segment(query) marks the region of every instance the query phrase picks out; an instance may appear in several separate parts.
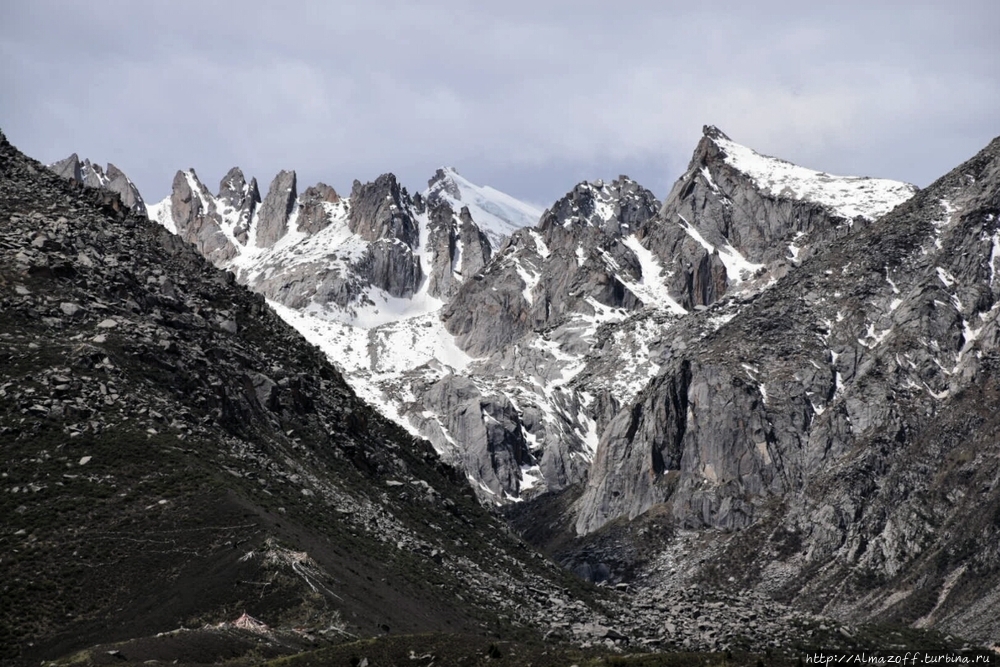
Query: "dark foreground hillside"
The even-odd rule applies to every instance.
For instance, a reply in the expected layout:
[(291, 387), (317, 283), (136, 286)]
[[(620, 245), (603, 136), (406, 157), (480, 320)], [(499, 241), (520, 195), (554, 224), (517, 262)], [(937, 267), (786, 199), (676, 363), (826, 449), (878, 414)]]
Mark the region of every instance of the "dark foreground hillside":
[(207, 664), (378, 665), (745, 664), (793, 662), (809, 647), (957, 647), (961, 640), (905, 629), (844, 627), (823, 617), (801, 614), (747, 590), (724, 593), (686, 584), (615, 590), (591, 588), (534, 552), (476, 502), (463, 475), (441, 462), (427, 443), (413, 438), (360, 401), (322, 354), (276, 317), (263, 301), (202, 259), (191, 246), (128, 210), (116, 195), (65, 181), (19, 153), (0, 137), (0, 664)]
[(546, 624), (540, 598), (573, 598), (578, 621), (604, 618), (574, 596), (575, 580), (524, 548), (473, 500), (466, 483), (429, 448), (363, 405), (323, 356), (274, 315), (264, 303), (161, 228), (126, 211), (117, 196), (66, 182), (20, 154), (0, 135), (0, 572), (0, 653), (5, 661), (35, 664), (97, 644), (173, 632), (159, 642), (176, 641), (178, 628), (200, 660), (286, 653), (354, 637), (430, 632), (506, 637)]

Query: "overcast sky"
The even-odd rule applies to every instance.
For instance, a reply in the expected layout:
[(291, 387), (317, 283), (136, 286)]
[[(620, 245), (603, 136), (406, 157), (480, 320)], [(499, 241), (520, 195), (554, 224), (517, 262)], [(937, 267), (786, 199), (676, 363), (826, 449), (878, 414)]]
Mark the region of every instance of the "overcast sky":
[(301, 188), (321, 180), (348, 194), (352, 183), (392, 170), (411, 191), (421, 190), (437, 166), (453, 165), (465, 176), (545, 207), (580, 181), (628, 174), (663, 198), (686, 164), (705, 124), (716, 124), (736, 141), (771, 155), (832, 173), (890, 177), (924, 186), (976, 152), (1000, 131), (1000, 2), (941, 2), (778, 3), (528, 1), (314, 2), (106, 0), (78, 1), (25, 0), (0, 7), (0, 128), (23, 152), (48, 163), (75, 152), (98, 163), (113, 162), (129, 174), (149, 202), (167, 196), (175, 170), (192, 166), (213, 191), (228, 167), (239, 165), (265, 188), (278, 169), (297, 169)]

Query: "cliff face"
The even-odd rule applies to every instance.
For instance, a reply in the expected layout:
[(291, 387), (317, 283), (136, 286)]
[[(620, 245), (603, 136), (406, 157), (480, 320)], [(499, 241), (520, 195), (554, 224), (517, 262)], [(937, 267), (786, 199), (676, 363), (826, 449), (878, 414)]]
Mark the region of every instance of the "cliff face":
[[(839, 585), (842, 595), (816, 605), (828, 611), (872, 609), (876, 614), (968, 632), (996, 633), (996, 626), (971, 612), (998, 596), (989, 585), (974, 592), (970, 572), (977, 567), (984, 581), (996, 582), (998, 561), (992, 551), (962, 554), (953, 542), (960, 535), (992, 536), (998, 528), (982, 520), (983, 509), (1000, 504), (995, 482), (996, 418), (972, 405), (995, 392), (1000, 284), (994, 278), (1000, 259), (1000, 139), (915, 197), (861, 230), (830, 241), (761, 295), (741, 305), (732, 320), (703, 337), (678, 332), (666, 349), (663, 370), (604, 431), (584, 494), (577, 507), (576, 530), (588, 534), (619, 515), (634, 518), (661, 504), (679, 527), (738, 530), (730, 548), (740, 565), (727, 568), (735, 577), (806, 598), (824, 585)], [(777, 559), (767, 543), (784, 534), (795, 537), (796, 550)], [(862, 584), (867, 575), (884, 585), (876, 590)]]

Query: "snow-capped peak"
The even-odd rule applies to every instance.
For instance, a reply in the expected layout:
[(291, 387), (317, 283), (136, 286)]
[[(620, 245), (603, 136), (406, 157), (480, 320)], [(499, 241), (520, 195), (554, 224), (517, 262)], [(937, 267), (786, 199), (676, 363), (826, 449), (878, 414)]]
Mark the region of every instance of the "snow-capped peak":
[(830, 209), (834, 214), (849, 220), (859, 216), (871, 220), (877, 219), (911, 197), (917, 190), (916, 186), (904, 182), (866, 177), (838, 176), (801, 167), (781, 159), (763, 155), (730, 139), (715, 126), (706, 126), (703, 134), (720, 148), (727, 164), (750, 177), (761, 190), (774, 196), (818, 203)]
[(467, 207), (474, 221), (487, 236), (492, 247), (497, 250), (505, 239), (518, 229), (536, 225), (543, 211), (489, 186), (480, 186), (471, 182), (459, 174), (453, 167), (443, 167), (437, 170), (433, 178), (428, 181), (428, 189), (423, 193), (427, 202), (446, 201), (457, 213), (463, 206)]

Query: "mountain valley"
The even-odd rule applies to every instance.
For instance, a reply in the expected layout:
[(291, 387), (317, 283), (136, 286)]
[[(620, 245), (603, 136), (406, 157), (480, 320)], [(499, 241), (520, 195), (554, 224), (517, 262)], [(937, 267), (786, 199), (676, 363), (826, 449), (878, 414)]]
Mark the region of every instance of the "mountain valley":
[(233, 167), (213, 195), (192, 170), (176, 172), (170, 197), (149, 205), (120, 170), (71, 157), (46, 169), (1, 140), (0, 317), (3, 484), (4, 658), (21, 663), (168, 660), (194, 664), (254, 662), (324, 652), (369, 636), (388, 642), (423, 633), (468, 638), (473, 652), (553, 651), (551, 664), (606, 660), (622, 652), (705, 651), (752, 656), (805, 649), (994, 646), (1000, 639), (995, 609), (1000, 595), (1000, 425), (995, 414), (1000, 323), (1000, 139), (925, 189), (883, 179), (832, 176), (757, 153), (708, 125), (686, 169), (663, 201), (629, 177), (581, 183), (544, 211), (443, 168), (413, 195), (389, 173), (342, 196), (322, 182), (299, 192), (295, 171), (281, 171), (262, 197), (256, 181)]

